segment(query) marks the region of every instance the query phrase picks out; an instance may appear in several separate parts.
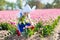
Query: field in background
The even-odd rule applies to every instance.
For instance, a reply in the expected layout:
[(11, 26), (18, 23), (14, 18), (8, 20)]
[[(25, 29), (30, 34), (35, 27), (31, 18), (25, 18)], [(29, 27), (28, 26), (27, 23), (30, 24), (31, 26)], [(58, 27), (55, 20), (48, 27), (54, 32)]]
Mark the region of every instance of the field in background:
[[(44, 21), (49, 20), (51, 17), (53, 20), (58, 16), (60, 16), (60, 9), (38, 9), (36, 10), (35, 10), (31, 12), (30, 13), (32, 19), (36, 21), (39, 21), (41, 19)], [(4, 22), (8, 21), (6, 22), (10, 21), (17, 22), (17, 14), (21, 12), (18, 10), (13, 10), (15, 11), (9, 10), (7, 11), (0, 11), (0, 22), (6, 21)]]
[[(60, 25), (59, 24), (60, 24), (60, 20), (59, 23), (58, 22), (56, 19), (57, 17), (60, 16), (60, 9), (38, 9), (31, 12), (30, 12), (30, 15), (32, 20), (33, 19), (33, 22), (35, 20), (34, 24), (36, 22), (38, 22), (42, 20), (43, 22), (46, 23), (46, 21), (48, 21), (47, 25), (49, 23), (49, 26), (42, 26), (42, 25), (36, 27), (38, 27), (42, 26), (42, 29), (43, 27), (49, 27), (46, 29), (47, 30), (47, 32), (44, 32), (44, 35), (45, 33), (47, 34), (48, 33), (49, 34), (48, 32), (53, 29), (50, 29), (52, 27), (52, 25), (50, 26), (50, 23), (49, 23), (50, 22), (50, 20), (55, 20), (55, 22), (53, 21), (53, 22), (51, 22), (51, 23), (53, 23), (53, 26), (55, 27), (54, 25), (56, 25), (56, 29), (54, 30), (54, 33), (53, 33), (54, 35), (51, 36), (48, 36), (48, 38), (46, 38), (46, 40), (50, 39), (49, 40), (53, 40), (54, 39), (54, 40), (58, 38), (56, 35), (58, 34), (60, 36), (58, 33), (60, 32), (60, 29), (59, 28), (60, 28)], [(17, 19), (18, 13), (20, 13), (20, 11), (19, 10), (14, 10), (14, 11), (10, 10), (9, 11), (0, 11), (0, 22), (14, 22), (17, 23), (17, 21), (18, 19)], [(33, 39), (34, 40), (35, 38), (36, 37), (36, 40), (41, 38), (40, 38), (38, 34), (37, 35), (36, 34), (35, 35), (32, 35), (32, 37), (28, 39)], [(14, 37), (11, 35), (11, 37), (9, 36), (10, 37), (10, 40), (12, 40), (12, 39), (16, 39), (16, 40), (19, 39), (19, 38), (17, 38), (17, 36), (14, 35)], [(20, 36), (20, 38), (24, 40), (24, 37), (21, 38)], [(4, 26), (4, 24), (3, 24), (4, 27), (6, 27), (6, 25)], [(11, 25), (8, 26), (8, 27), (11, 27)], [(1, 33), (5, 35), (4, 33)], [(56, 24), (57, 22), (58, 24)], [(48, 31), (47, 29), (49, 29)], [(15, 31), (14, 29), (13, 31)], [(36, 36), (38, 36), (37, 38)], [(11, 32), (13, 33), (12, 31)], [(30, 33), (31, 31), (29, 32)], [(12, 30), (12, 28), (11, 29)], [(38, 29), (38, 30), (40, 30)], [(11, 38), (11, 37), (13, 37)], [(8, 39), (9, 40), (9, 38)], [(49, 21), (48, 20), (49, 20)], [(35, 25), (36, 26), (36, 25)], [(15, 26), (14, 27), (15, 27)], [(44, 28), (45, 29), (45, 28)], [(53, 28), (54, 29), (54, 28)], [(3, 32), (3, 31), (2, 31)], [(58, 32), (57, 32), (58, 31)], [(40, 34), (40, 33), (39, 33)], [(43, 38), (42, 38), (43, 39)], [(44, 40), (45, 40), (45, 39)]]

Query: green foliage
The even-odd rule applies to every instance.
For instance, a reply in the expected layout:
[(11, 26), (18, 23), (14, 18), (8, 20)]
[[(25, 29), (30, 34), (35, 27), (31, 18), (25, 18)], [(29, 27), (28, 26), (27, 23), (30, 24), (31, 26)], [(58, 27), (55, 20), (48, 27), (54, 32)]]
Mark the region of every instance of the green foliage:
[(32, 36), (34, 33), (34, 31), (30, 29), (28, 29), (28, 36)]
[(38, 22), (35, 26), (35, 30), (34, 28), (35, 31), (39, 31), (39, 29), (43, 27), (42, 22)]
[(58, 21), (60, 18), (60, 16), (58, 16)]
[(8, 30), (12, 35), (16, 34), (16, 30), (15, 26), (14, 26), (10, 24), (8, 24)]
[(23, 36), (27, 37), (25, 38), (30, 37), (34, 34), (34, 30), (32, 30), (28, 28), (26, 28), (23, 33)]
[(6, 23), (0, 23), (0, 28), (1, 26), (2, 30), (8, 30), (8, 24)]
[(54, 0), (53, 5), (54, 8), (60, 8), (60, 0)]
[(52, 8), (52, 4), (47, 3), (45, 6), (46, 10), (48, 8)]
[(59, 21), (59, 19), (55, 19), (52, 25), (51, 25), (54, 29), (56, 25), (57, 25)]
[[(43, 22), (38, 22), (35, 26), (35, 32), (36, 30), (39, 31), (40, 31), (40, 37), (45, 37), (51, 35), (53, 33), (54, 29), (57, 25), (60, 19), (60, 16), (58, 16), (58, 18), (53, 21), (52, 25), (47, 25), (43, 26), (41, 23)], [(44, 28), (41, 30), (39, 30), (40, 28)]]
[(23, 4), (22, 6), (22, 0), (17, 0), (17, 5), (21, 10), (22, 8)]
[(0, 27), (3, 29), (0, 30), (8, 30), (11, 34), (15, 34), (16, 32), (16, 30), (15, 26), (14, 26), (10, 24), (5, 22), (6, 23), (0, 23)]
[(41, 33), (42, 36), (44, 37), (50, 35), (51, 35), (51, 34), (53, 30), (53, 28), (49, 25), (45, 25), (43, 28), (43, 29)]
[(38, 9), (44, 8), (45, 5), (43, 3), (42, 4), (40, 0), (27, 0), (27, 2), (30, 6), (32, 8), (34, 6), (36, 6), (37, 10)]
[[(22, 31), (22, 35), (26, 37), (26, 38), (29, 37), (30, 37), (35, 33), (34, 28), (25, 28), (23, 32)], [(22, 20), (19, 21), (23, 21), (25, 17), (23, 16)]]
[(8, 10), (10, 6), (11, 10), (14, 10), (15, 6), (14, 8), (15, 4), (15, 3), (6, 2), (6, 9)]
[(6, 1), (5, 0), (0, 0), (0, 10), (4, 10), (4, 5), (5, 7)]
[(51, 24), (53, 25), (46, 25), (43, 27), (42, 34), (43, 37), (50, 35), (51, 35), (54, 29), (58, 23), (60, 19), (59, 20), (59, 16), (57, 19), (55, 19), (53, 23)]

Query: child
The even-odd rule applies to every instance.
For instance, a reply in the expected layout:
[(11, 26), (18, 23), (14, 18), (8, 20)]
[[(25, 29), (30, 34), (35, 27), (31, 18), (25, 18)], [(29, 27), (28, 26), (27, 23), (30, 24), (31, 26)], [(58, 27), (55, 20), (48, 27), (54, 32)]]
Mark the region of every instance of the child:
[(31, 9), (29, 5), (27, 5), (23, 8), (22, 12), (24, 13), (20, 13), (21, 17), (17, 18), (19, 19), (18, 24), (18, 30), (22, 33), (23, 32), (25, 28), (29, 28), (32, 27), (33, 24), (31, 20), (29, 12), (31, 11)]

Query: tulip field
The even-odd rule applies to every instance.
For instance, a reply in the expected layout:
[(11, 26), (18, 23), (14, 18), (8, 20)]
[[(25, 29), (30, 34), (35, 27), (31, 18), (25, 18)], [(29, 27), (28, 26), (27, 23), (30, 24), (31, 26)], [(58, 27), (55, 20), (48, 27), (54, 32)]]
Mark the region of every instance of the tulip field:
[[(32, 19), (38, 21), (40, 21), (37, 19), (42, 19), (43, 21), (48, 20), (50, 19), (48, 18), (52, 18), (53, 20), (58, 16), (60, 15), (60, 9), (39, 9), (35, 10), (31, 12), (30, 13)], [(21, 12), (18, 10), (13, 11), (9, 10), (7, 11), (0, 11), (0, 22), (4, 21), (16, 21), (17, 19), (18, 14), (17, 16), (17, 14)], [(8, 20), (6, 20), (6, 19), (7, 19)]]
[[(45, 39), (40, 39), (40, 38), (50, 37), (53, 34), (54, 30), (56, 27), (59, 27), (57, 26), (60, 21), (60, 9), (37, 9), (32, 11), (32, 12), (30, 12), (30, 17), (32, 19), (32, 21), (35, 25), (30, 28), (26, 28), (26, 29), (24, 29), (24, 32), (21, 33), (21, 32), (19, 33), (19, 31), (17, 30), (17, 23), (18, 23), (18, 13), (20, 13), (20, 11), (19, 10), (14, 10), (12, 11), (12, 10), (8, 10), (8, 11), (7, 10), (4, 10), (4, 11), (0, 11), (0, 27), (2, 27), (2, 28), (5, 31), (11, 32), (9, 33), (9, 36), (11, 34), (12, 37), (15, 37), (14, 39), (13, 38), (12, 39), (11, 38), (10, 39), (7, 37), (6, 40), (14, 40), (15, 39), (15, 40), (45, 40)], [(36, 39), (33, 39), (33, 36), (36, 36), (39, 35), (39, 37), (36, 37)], [(16, 34), (18, 34), (18, 36), (16, 36)], [(5, 30), (5, 28), (7, 29)], [(21, 36), (23, 36), (22, 38)], [(45, 24), (45, 23), (47, 23)], [(28, 30), (26, 31), (26, 30)], [(16, 33), (16, 32), (18, 32)], [(37, 38), (39, 38), (37, 39)], [(49, 40), (47, 39), (47, 40)], [(0, 29), (1, 30), (1, 29)], [(1, 33), (0, 33), (1, 34)], [(12, 35), (13, 35), (13, 36)], [(15, 35), (15, 36), (14, 35)], [(16, 39), (15, 38), (16, 38)], [(52, 40), (53, 40), (53, 39)], [(55, 40), (55, 39), (54, 40)]]

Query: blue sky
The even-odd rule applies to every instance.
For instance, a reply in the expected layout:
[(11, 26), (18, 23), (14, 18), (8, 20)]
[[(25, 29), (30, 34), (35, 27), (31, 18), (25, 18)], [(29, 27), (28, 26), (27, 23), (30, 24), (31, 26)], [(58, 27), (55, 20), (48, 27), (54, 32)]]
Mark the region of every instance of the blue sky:
[[(42, 3), (46, 4), (47, 2), (50, 3), (51, 3), (55, 0), (41, 0)], [(16, 0), (7, 0), (7, 1), (16, 3)]]

